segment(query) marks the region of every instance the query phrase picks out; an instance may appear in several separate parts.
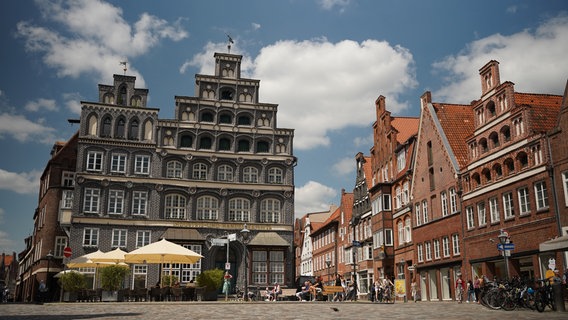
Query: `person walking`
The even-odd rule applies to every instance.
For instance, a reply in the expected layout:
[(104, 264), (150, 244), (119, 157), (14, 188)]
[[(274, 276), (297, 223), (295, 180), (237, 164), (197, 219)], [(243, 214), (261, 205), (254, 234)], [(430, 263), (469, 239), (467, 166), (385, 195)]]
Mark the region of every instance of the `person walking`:
[(462, 278), (462, 277), (461, 273), (457, 275), (457, 277), (455, 285), (455, 289), (456, 299), (458, 302), (458, 303), (462, 303), (463, 299), (463, 295), (465, 290), (465, 284)]
[(413, 300), (416, 304), (417, 298), (417, 286), (416, 279), (413, 279), (411, 285), (411, 292)]
[(468, 280), (467, 285), (467, 298), (466, 302), (468, 303), (472, 302), (475, 303), (476, 301), (474, 285), (472, 281), (473, 280)]
[(230, 275), (228, 271), (226, 271), (224, 277), (224, 281), (222, 291), (223, 294), (225, 294), (225, 301), (228, 301), (228, 296), (230, 292), (231, 288), (231, 283), (232, 275)]

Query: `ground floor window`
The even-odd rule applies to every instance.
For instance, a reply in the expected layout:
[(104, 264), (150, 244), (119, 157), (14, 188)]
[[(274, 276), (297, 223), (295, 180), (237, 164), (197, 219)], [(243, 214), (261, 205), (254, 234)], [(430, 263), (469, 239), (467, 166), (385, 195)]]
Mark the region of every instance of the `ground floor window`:
[(270, 251), (272, 250), (258, 250), (256, 249), (252, 251), (252, 274), (251, 276), (253, 284), (266, 285), (273, 284), (276, 282), (280, 284), (284, 283), (284, 271), (285, 255), (284, 251), (280, 250)]
[[(201, 260), (200, 260), (193, 264), (189, 264), (173, 263), (174, 264), (166, 263), (162, 264), (162, 273), (165, 275), (173, 275), (177, 278), (181, 285), (188, 283), (192, 280), (196, 280), (196, 278), (201, 272)], [(202, 245), (185, 244), (182, 246), (199, 254), (202, 254)]]
[(133, 282), (132, 287), (133, 289), (146, 288), (147, 286), (147, 265), (134, 265), (133, 268)]

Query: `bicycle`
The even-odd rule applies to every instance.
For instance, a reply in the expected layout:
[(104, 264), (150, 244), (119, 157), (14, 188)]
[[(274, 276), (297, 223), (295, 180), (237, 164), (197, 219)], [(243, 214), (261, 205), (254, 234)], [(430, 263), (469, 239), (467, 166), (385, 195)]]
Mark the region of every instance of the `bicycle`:
[(535, 306), (538, 312), (543, 312), (548, 305), (553, 311), (556, 311), (556, 307), (554, 293), (551, 286), (550, 281), (551, 278), (547, 278), (545, 279), (538, 279), (537, 281), (540, 285), (535, 294)]

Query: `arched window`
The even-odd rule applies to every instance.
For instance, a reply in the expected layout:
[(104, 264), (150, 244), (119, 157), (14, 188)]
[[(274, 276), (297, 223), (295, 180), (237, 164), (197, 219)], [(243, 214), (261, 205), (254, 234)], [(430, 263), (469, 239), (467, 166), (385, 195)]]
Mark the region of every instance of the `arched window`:
[(132, 120), (129, 128), (129, 132), (128, 139), (132, 140), (136, 140), (138, 139), (139, 129), (139, 124), (138, 120), (134, 119), (135, 120)]
[(193, 147), (193, 138), (191, 135), (185, 134), (186, 135), (182, 135), (180, 139), (180, 147), (185, 148), (189, 148)]
[(203, 163), (197, 163), (193, 165), (192, 176), (193, 179), (200, 180), (206, 180), (207, 178), (208, 168), (206, 167), (208, 166)]
[(250, 167), (245, 167), (243, 170), (243, 182), (248, 183), (258, 183), (258, 169), (254, 167), (248, 166)]
[(181, 162), (176, 160), (172, 160), (167, 163), (166, 176), (168, 178), (178, 178), (178, 179), (182, 178), (182, 174), (183, 166)]
[(480, 138), (479, 145), (481, 149), (481, 152), (484, 153), (488, 151), (488, 147), (487, 140), (484, 138), (482, 138), (481, 140)]
[(165, 219), (185, 219), (186, 213), (186, 199), (183, 195), (175, 194), (170, 194), (165, 197)]
[(97, 124), (98, 119), (96, 115), (92, 115), (89, 117), (88, 124), (88, 135), (96, 136), (98, 128), (98, 122)]
[(495, 103), (493, 101), (489, 101), (487, 104), (486, 109), (488, 113), (489, 117), (493, 117), (496, 116), (496, 112)]
[(279, 200), (275, 199), (265, 199), (261, 201), (260, 216), (260, 222), (267, 223), (280, 223), (280, 219), (281, 205)]
[(111, 133), (111, 127), (112, 121), (110, 116), (106, 116), (103, 120), (102, 130), (101, 133), (101, 137), (110, 137)]
[(489, 138), (492, 142), (492, 147), (495, 148), (499, 147), (500, 146), (499, 137), (497, 133), (496, 132), (492, 132), (489, 136)]
[(103, 103), (108, 104), (114, 104), (114, 95), (111, 93), (105, 93), (103, 99)]
[(258, 141), (257, 144), (257, 152), (269, 152), (269, 143), (266, 141)]
[(410, 217), (406, 217), (405, 222), (405, 227), (404, 225), (405, 233), (405, 242), (408, 243), (412, 241), (411, 232), (411, 219)]
[(205, 122), (212, 122), (214, 121), (214, 117), (213, 113), (209, 112), (210, 111), (205, 111), (203, 112), (202, 112), (200, 117), (200, 121)]
[(220, 181), (232, 181), (233, 179), (233, 168), (228, 165), (222, 165), (218, 167), (217, 180)]
[(228, 113), (224, 113), (219, 115), (219, 123), (224, 124), (231, 124), (232, 122), (232, 118), (231, 114)]
[(230, 151), (231, 149), (231, 140), (228, 138), (221, 138), (219, 139), (218, 150), (223, 151)]
[(132, 96), (130, 105), (135, 107), (139, 107), (141, 106), (141, 102), (142, 100), (140, 96), (134, 95), (136, 96)]
[(472, 176), (472, 181), (474, 182), (474, 186), (472, 187), (476, 188), (480, 186), (481, 184), (481, 179), (479, 174), (478, 173), (474, 173)]
[(237, 144), (238, 152), (249, 152), (250, 150), (250, 143), (248, 140), (244, 139), (240, 139)]
[(124, 118), (119, 118), (117, 122), (115, 134), (115, 138), (124, 138), (125, 136), (125, 122)]
[(505, 126), (501, 128), (500, 132), (503, 139), (503, 141), (507, 142), (511, 140), (511, 135), (510, 128), (509, 126)]
[(211, 196), (202, 196), (197, 199), (197, 220), (218, 220), (218, 209), (219, 211), (218, 199)]
[(278, 168), (270, 168), (268, 171), (268, 183), (273, 184), (282, 184), (283, 182), (283, 174), (282, 169)]
[(398, 243), (399, 245), (403, 245), (405, 240), (404, 230), (404, 226), (402, 220), (399, 220), (397, 224), (398, 236)]
[(526, 153), (524, 152), (519, 152), (519, 153), (517, 156), (517, 160), (521, 168), (526, 168), (528, 165), (528, 157)]
[(505, 158), (504, 164), (507, 169), (507, 170), (506, 174), (509, 175), (515, 171), (514, 164), (514, 163), (513, 159), (509, 158), (507, 158), (506, 160)]
[(122, 85), (119, 89), (118, 104), (119, 105), (126, 105), (128, 101), (127, 98), (127, 89), (126, 85)]
[(201, 137), (199, 141), (199, 149), (211, 149), (212, 145), (212, 141), (210, 137)]
[(500, 164), (496, 164), (493, 166), (493, 170), (495, 174), (496, 178), (496, 179), (501, 178), (503, 174), (501, 165)]
[(152, 121), (148, 120), (144, 122), (144, 130), (143, 137), (144, 135), (144, 140), (149, 141), (151, 141), (153, 138), (153, 125)]
[(225, 88), (221, 90), (221, 100), (234, 100), (235, 93), (233, 89), (229, 88)]
[(491, 171), (488, 169), (486, 168), (482, 170), (482, 173), (485, 179), (485, 182), (490, 182), (492, 179), (491, 175)]
[(251, 208), (250, 201), (244, 198), (235, 198), (229, 200), (229, 220), (232, 221), (248, 222), (250, 219), (250, 212)]
[(238, 118), (238, 125), (251, 125), (252, 121), (251, 122), (251, 117), (248, 115), (240, 115)]

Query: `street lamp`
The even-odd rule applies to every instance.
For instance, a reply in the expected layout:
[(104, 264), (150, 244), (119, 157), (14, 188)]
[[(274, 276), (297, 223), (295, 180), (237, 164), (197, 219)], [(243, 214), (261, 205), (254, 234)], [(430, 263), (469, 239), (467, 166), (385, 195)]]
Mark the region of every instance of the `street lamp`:
[(244, 250), (244, 259), (245, 277), (244, 300), (247, 301), (249, 300), (248, 291), (248, 276), (247, 255), (247, 242), (250, 234), (250, 230), (248, 230), (246, 224), (244, 224), (244, 227), (240, 232), (242, 239)]
[(507, 250), (505, 250), (505, 244), (507, 244), (508, 243), (510, 238), (509, 237), (508, 233), (502, 229), (500, 229), (500, 233), (498, 236), (498, 238), (502, 246), (502, 250), (504, 258), (506, 272), (506, 276), (508, 280), (510, 278), (510, 274), (509, 267)]
[(50, 263), (54, 256), (50, 250), (46, 257), (48, 261), (47, 268), (46, 280), (47, 292), (47, 298), (49, 302), (51, 299), (50, 293), (51, 287), (51, 279), (49, 275), (50, 271)]
[(328, 271), (328, 282), (331, 282), (330, 275), (330, 269), (331, 261), (329, 257), (327, 257), (325, 261)]

